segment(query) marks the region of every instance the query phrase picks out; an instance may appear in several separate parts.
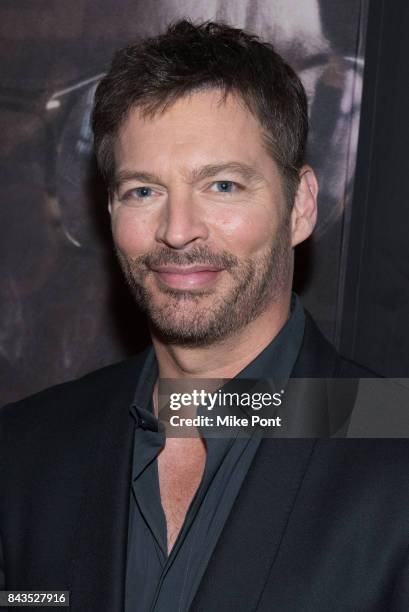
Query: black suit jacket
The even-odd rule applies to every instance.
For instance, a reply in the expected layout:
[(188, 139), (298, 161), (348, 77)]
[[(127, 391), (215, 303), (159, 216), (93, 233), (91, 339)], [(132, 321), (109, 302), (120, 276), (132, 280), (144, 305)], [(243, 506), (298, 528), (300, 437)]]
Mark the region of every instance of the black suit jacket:
[[(409, 445), (407, 440), (290, 439), (266, 439), (262, 441), (197, 592), (191, 611), (215, 611), (380, 612), (409, 610)], [(119, 612), (123, 610), (133, 432), (128, 411), (143, 357), (138, 357), (90, 374), (81, 379), (52, 388), (1, 410), (0, 483), (0, 534), (3, 551), (4, 588), (11, 590), (71, 590), (71, 612)], [(307, 316), (305, 338), (293, 375), (307, 377), (365, 376), (369, 374), (338, 356)]]

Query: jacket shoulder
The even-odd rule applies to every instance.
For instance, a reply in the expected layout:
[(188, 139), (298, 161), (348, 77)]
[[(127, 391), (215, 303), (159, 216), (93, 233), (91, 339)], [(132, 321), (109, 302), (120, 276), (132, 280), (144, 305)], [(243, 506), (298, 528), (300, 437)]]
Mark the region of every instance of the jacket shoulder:
[(128, 359), (109, 365), (86, 374), (79, 378), (52, 386), (20, 400), (0, 408), (0, 424), (18, 427), (24, 424), (25, 427), (38, 426), (42, 421), (59, 420), (65, 416), (77, 416), (80, 411), (83, 417), (88, 412), (94, 412), (119, 390), (132, 394), (148, 351), (146, 350)]

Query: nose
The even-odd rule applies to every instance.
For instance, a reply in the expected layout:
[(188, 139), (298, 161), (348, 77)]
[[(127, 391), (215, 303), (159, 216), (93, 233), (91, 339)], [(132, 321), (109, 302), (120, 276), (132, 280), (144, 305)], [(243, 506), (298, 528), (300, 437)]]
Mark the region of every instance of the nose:
[(156, 234), (156, 240), (165, 244), (171, 248), (178, 249), (182, 249), (190, 244), (200, 240), (206, 240), (208, 236), (208, 228), (202, 212), (195, 203), (194, 199), (190, 192), (178, 190), (177, 192), (169, 192), (166, 203), (163, 209)]

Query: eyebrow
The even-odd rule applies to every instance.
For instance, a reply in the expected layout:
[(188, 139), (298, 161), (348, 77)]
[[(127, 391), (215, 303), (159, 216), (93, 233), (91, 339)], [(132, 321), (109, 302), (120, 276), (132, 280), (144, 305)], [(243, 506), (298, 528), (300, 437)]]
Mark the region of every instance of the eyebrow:
[(124, 170), (119, 172), (115, 175), (114, 184), (115, 188), (118, 188), (119, 185), (124, 182), (134, 180), (141, 182), (151, 183), (155, 183), (160, 184), (161, 182), (160, 178), (157, 175), (142, 171), (132, 171)]
[[(264, 180), (264, 176), (249, 165), (242, 162), (232, 161), (218, 164), (210, 164), (196, 168), (188, 173), (187, 177), (188, 183), (193, 183), (197, 181), (212, 177), (223, 172), (229, 171), (242, 176), (246, 181), (253, 182), (258, 182)], [(162, 179), (157, 175), (143, 171), (133, 171), (123, 170), (116, 173), (114, 183), (116, 188), (122, 183), (128, 181), (135, 180), (148, 183), (162, 184)]]
[(257, 171), (251, 166), (241, 162), (231, 161), (233, 162), (229, 162), (218, 164), (209, 164), (193, 170), (190, 178), (191, 182), (208, 178), (210, 178), (222, 172), (229, 171), (241, 175), (246, 181), (260, 181), (264, 179), (263, 175)]

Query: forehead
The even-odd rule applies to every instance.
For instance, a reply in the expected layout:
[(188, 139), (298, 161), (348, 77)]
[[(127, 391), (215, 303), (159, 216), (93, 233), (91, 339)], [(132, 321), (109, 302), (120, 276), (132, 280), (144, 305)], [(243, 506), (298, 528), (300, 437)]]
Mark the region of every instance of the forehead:
[(114, 150), (117, 172), (129, 166), (150, 164), (163, 170), (178, 163), (193, 167), (207, 163), (215, 163), (233, 159), (259, 167), (265, 165), (268, 172), (273, 162), (264, 145), (263, 132), (258, 120), (237, 97), (231, 94), (224, 96), (217, 89), (191, 93), (179, 99), (163, 111), (151, 116), (146, 116), (138, 108), (132, 109), (120, 129), (115, 143)]

